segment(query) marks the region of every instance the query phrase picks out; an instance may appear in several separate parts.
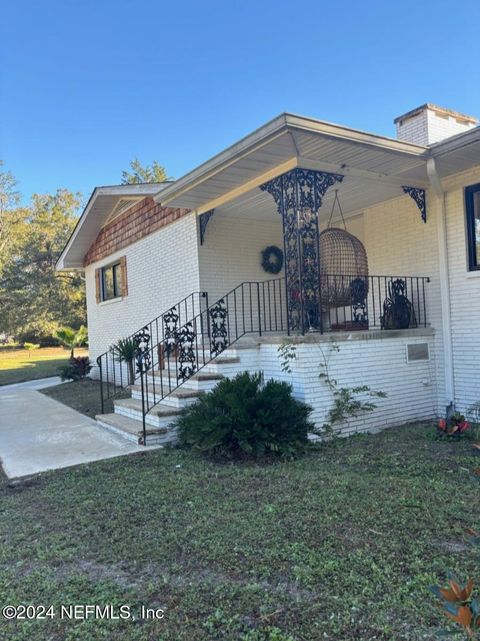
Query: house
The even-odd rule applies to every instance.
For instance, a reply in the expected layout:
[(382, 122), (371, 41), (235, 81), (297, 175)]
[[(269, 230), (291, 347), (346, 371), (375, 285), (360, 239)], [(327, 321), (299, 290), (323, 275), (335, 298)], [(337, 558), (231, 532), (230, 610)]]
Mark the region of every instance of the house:
[[(318, 378), (320, 361), (327, 360), (330, 374), (343, 386), (364, 384), (387, 393), (374, 412), (343, 427), (342, 433), (376, 429), (444, 414), (448, 406), (471, 415), (480, 399), (477, 371), (480, 358), (480, 166), (480, 128), (476, 119), (429, 103), (396, 118), (396, 140), (293, 114), (282, 114), (173, 183), (96, 187), (57, 265), (58, 270), (85, 270), (91, 359), (97, 364), (94, 375), (101, 378), (103, 402), (129, 383), (127, 366), (116, 361), (110, 346), (120, 338), (132, 336), (137, 346), (136, 375), (129, 399), (115, 399), (115, 413), (98, 416), (102, 425), (148, 444), (172, 439), (171, 422), (178, 410), (222, 377), (243, 369), (262, 370), (267, 377), (290, 380), (296, 396), (313, 405), (315, 422), (321, 426), (332, 401), (328, 389)], [(277, 348), (288, 339), (296, 346), (291, 372), (283, 372)]]

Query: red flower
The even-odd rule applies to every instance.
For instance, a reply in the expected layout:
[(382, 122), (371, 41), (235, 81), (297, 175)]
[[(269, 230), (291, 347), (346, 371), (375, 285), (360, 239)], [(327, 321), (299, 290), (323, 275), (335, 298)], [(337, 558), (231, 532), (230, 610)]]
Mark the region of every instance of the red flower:
[(466, 421), (462, 421), (464, 422), (460, 422), (457, 427), (458, 427), (458, 432), (461, 433), (467, 431), (469, 428), (470, 430), (470, 424)]
[(443, 431), (445, 431), (447, 426), (446, 421), (445, 419), (440, 419), (438, 423), (438, 428)]

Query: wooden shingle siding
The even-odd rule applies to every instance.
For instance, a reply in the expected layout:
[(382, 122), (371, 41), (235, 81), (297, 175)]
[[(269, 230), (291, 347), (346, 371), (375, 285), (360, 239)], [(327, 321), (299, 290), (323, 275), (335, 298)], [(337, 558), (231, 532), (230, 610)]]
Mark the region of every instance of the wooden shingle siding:
[(100, 260), (156, 231), (189, 213), (187, 209), (164, 207), (154, 201), (150, 196), (133, 205), (127, 210), (102, 228), (93, 244), (91, 245), (84, 258), (84, 266)]

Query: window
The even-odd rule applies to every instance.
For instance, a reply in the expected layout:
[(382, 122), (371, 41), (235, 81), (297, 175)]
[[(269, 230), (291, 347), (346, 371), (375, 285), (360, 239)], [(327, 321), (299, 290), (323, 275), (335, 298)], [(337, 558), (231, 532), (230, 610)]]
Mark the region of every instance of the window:
[(103, 301), (115, 298), (121, 295), (120, 268), (120, 263), (117, 263), (101, 268), (101, 279), (102, 299)]
[(469, 270), (480, 270), (480, 183), (472, 186), (467, 187), (465, 191), (466, 206), (467, 226), (468, 254), (469, 258)]
[(95, 284), (96, 302), (99, 303), (117, 298), (123, 298), (128, 295), (127, 276), (127, 266), (126, 257), (124, 256), (115, 262), (95, 270)]

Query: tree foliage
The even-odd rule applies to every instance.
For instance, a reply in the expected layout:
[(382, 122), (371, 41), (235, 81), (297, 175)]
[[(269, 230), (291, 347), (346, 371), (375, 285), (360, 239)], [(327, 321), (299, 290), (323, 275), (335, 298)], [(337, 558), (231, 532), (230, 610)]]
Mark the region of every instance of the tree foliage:
[(71, 353), (71, 359), (74, 359), (74, 349), (86, 345), (88, 340), (88, 332), (86, 326), (81, 325), (79, 329), (77, 330), (71, 327), (66, 326), (59, 329), (54, 333), (56, 337), (65, 348), (70, 349)]
[(172, 179), (167, 176), (165, 168), (155, 161), (150, 165), (143, 166), (139, 160), (136, 158), (130, 162), (130, 167), (131, 171), (122, 171), (122, 184), (133, 184), (152, 183), (163, 182)]
[(80, 204), (80, 195), (61, 188), (54, 194), (41, 195), (34, 194), (29, 205), (20, 207), (18, 198), (14, 192), (15, 182), (10, 173), (0, 171), (0, 201), (3, 205), (0, 214), (0, 331), (27, 341), (49, 343), (60, 326), (68, 325), (76, 329), (86, 322), (84, 281), (82, 275), (76, 272), (58, 274), (55, 270), (55, 264), (75, 225)]

